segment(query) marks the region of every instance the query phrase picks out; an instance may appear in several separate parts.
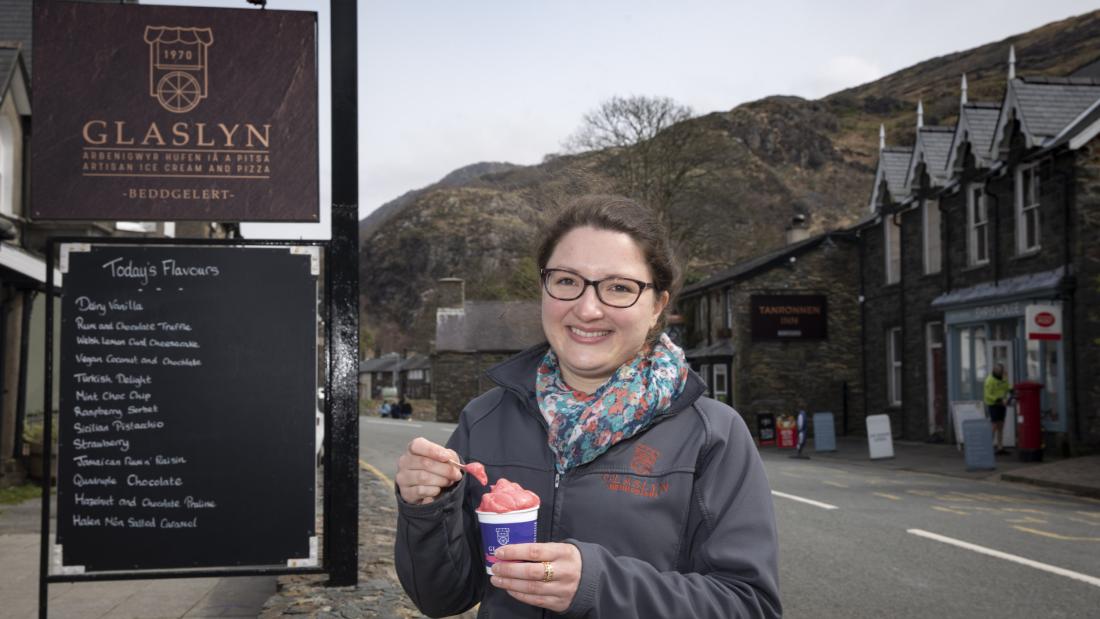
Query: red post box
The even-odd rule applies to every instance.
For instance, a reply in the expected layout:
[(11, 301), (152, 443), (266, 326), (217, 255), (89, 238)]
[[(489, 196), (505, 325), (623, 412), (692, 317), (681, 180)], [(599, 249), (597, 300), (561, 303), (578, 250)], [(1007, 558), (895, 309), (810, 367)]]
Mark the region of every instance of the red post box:
[(1018, 451), (1020, 461), (1042, 461), (1042, 428), (1040, 415), (1041, 407), (1040, 390), (1044, 387), (1041, 383), (1025, 381), (1014, 385), (1017, 402), (1018, 422)]

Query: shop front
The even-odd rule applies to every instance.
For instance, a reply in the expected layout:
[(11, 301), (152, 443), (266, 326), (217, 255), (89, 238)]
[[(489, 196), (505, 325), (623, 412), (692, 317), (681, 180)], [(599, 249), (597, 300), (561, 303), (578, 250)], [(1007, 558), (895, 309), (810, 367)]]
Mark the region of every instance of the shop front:
[[(1043, 387), (1040, 393), (1043, 432), (1067, 433), (1069, 412), (1066, 404), (1065, 339), (1060, 335), (1029, 339), (1026, 319), (1029, 311), (1061, 315), (1061, 303), (1057, 296), (1062, 277), (1056, 276), (1037, 283), (1047, 285), (1010, 289), (1012, 294), (982, 295), (980, 299), (965, 300), (965, 291), (955, 291), (942, 295), (932, 305), (943, 309), (946, 332), (947, 379), (949, 410), (957, 410), (960, 404), (982, 402), (984, 381), (997, 364), (1003, 365), (1007, 379), (1012, 385), (1025, 380), (1041, 383)], [(1006, 447), (1014, 443), (1014, 424), (1006, 424)]]

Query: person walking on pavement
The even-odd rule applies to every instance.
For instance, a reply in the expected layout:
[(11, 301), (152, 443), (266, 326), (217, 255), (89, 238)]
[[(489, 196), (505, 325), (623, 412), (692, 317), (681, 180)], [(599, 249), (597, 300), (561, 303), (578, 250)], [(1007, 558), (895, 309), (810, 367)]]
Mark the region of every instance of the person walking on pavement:
[(1011, 385), (1004, 379), (1005, 369), (1003, 365), (999, 363), (994, 366), (992, 373), (986, 379), (984, 383), (984, 400), (993, 429), (995, 453), (999, 455), (1009, 453), (1003, 447), (1003, 431), (1006, 415), (1006, 401), (1012, 391)]

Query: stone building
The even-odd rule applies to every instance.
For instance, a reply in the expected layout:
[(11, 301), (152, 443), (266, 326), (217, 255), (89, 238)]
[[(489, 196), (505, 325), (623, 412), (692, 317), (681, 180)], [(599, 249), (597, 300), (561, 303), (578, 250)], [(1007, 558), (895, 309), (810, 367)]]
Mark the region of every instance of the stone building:
[(735, 406), (754, 430), (759, 413), (792, 414), (801, 409), (811, 412), (833, 411), (839, 431), (843, 431), (850, 418), (862, 418), (862, 394), (858, 291), (851, 267), (859, 261), (859, 249), (855, 235), (841, 230), (803, 239), (803, 222), (796, 222), (788, 232), (787, 246), (713, 275), (684, 289), (677, 304), (686, 321), (685, 338), (687, 359), (708, 384), (711, 396)]
[[(964, 76), (957, 124), (949, 130), (923, 127), (918, 109), (917, 136), (903, 180), (897, 164), (902, 151), (886, 148), (883, 140), (869, 217), (855, 228), (861, 241), (861, 288), (864, 329), (863, 346), (867, 413), (889, 413), (895, 435), (911, 439), (953, 439), (952, 409), (956, 404), (981, 400), (982, 383), (996, 362), (1005, 364), (1010, 381), (1032, 380), (1042, 383), (1042, 420), (1046, 446), (1067, 454), (1100, 450), (1100, 385), (1086, 378), (1100, 368), (1100, 315), (1093, 309), (1100, 300), (1100, 100), (1100, 80), (1084, 77), (1053, 78), (1015, 75), (1014, 54), (1010, 54), (1009, 75), (1001, 102), (968, 102)], [(1061, 340), (1031, 339), (1027, 312), (1062, 313)]]
[(431, 357), (431, 372), (438, 421), (456, 421), (466, 403), (495, 385), (485, 374), (485, 370), (522, 350), (545, 340), (540, 322), (540, 308), (538, 302), (518, 301), (466, 301), (464, 281), (456, 278), (446, 278), (439, 281), (435, 351)]

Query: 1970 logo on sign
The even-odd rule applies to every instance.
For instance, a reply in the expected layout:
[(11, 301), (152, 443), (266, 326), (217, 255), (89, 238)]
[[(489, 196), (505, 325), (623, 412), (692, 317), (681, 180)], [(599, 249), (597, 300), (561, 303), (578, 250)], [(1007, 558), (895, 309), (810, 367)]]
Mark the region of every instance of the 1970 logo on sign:
[(207, 95), (207, 55), (209, 46), (214, 42), (211, 28), (198, 28), (146, 26), (144, 38), (150, 47), (149, 95), (157, 99), (165, 110), (176, 113), (183, 113), (193, 110)]

